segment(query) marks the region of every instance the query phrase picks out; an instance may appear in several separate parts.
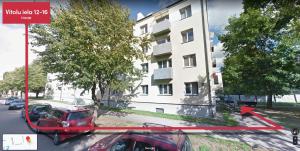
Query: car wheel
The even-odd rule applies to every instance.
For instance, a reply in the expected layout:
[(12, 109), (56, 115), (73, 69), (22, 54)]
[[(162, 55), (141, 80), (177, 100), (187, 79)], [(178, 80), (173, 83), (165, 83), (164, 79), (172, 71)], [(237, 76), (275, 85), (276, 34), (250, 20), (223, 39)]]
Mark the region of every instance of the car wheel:
[(56, 132), (53, 137), (53, 142), (55, 145), (59, 145), (61, 143), (59, 134)]
[[(37, 128), (33, 130), (38, 134), (40, 134), (41, 133), (39, 129)], [(36, 127), (39, 127), (39, 123), (35, 124), (38, 126)]]

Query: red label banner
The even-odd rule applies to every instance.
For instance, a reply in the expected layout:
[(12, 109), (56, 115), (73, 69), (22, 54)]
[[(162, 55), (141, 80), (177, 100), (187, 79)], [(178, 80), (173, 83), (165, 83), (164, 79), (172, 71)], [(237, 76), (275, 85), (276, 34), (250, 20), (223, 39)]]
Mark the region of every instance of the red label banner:
[(50, 2), (3, 2), (2, 7), (3, 7), (2, 11), (3, 19), (3, 24), (50, 24)]

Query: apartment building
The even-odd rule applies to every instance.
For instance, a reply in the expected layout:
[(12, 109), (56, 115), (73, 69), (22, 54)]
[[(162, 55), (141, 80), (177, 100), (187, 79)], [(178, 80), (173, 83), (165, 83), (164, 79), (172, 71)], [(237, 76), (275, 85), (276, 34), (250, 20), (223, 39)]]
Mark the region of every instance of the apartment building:
[[(154, 38), (149, 47), (143, 48), (143, 52), (152, 59), (144, 61), (136, 60), (134, 64), (137, 68), (141, 69), (144, 73), (142, 80), (136, 82), (134, 95), (126, 104), (129, 108), (154, 112), (198, 116), (209, 116), (214, 115), (216, 111), (215, 107), (214, 92), (212, 57), (208, 27), (206, 0), (180, 0), (159, 11), (145, 16), (139, 13), (138, 18), (134, 27), (134, 36), (150, 36)], [(49, 74), (47, 86), (52, 89), (46, 89), (46, 94), (51, 93), (52, 99), (73, 102), (77, 99), (82, 99), (90, 103), (91, 93), (89, 92), (82, 94), (82, 89), (76, 89), (69, 85), (64, 85), (56, 80), (55, 74)], [(113, 96), (110, 98), (109, 105), (115, 105), (122, 104), (122, 99), (117, 99)], [(101, 103), (108, 106), (108, 100), (103, 99)]]
[(213, 77), (212, 68), (211, 50), (208, 27), (206, 0), (184, 0), (178, 1), (155, 13), (144, 16), (139, 12), (137, 21), (134, 27), (134, 36), (145, 36), (150, 35), (154, 38), (151, 47), (143, 48), (143, 52), (152, 58), (146, 61), (136, 61), (135, 66), (144, 72), (143, 80), (137, 82), (136, 97), (132, 98), (131, 102), (129, 106), (135, 109), (142, 110), (175, 114), (180, 114), (196, 116), (208, 116), (215, 113), (214, 93), (212, 92), (213, 81), (210, 79)]

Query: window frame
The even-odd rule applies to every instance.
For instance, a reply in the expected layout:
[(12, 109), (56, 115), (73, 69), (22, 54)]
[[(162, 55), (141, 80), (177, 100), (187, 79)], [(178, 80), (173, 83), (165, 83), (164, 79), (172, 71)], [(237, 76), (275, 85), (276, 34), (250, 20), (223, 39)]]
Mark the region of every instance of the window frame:
[(148, 33), (148, 25), (146, 24), (141, 26), (140, 25), (141, 34), (145, 34)]
[(181, 32), (182, 39), (182, 43), (188, 43), (194, 41), (194, 32), (193, 28), (191, 28), (186, 30), (185, 30)]
[(162, 22), (166, 20), (169, 20), (169, 15), (165, 15), (165, 16), (159, 18), (154, 21), (157, 23), (158, 23)]
[[(196, 54), (189, 54), (191, 55), (187, 55), (183, 56), (184, 63), (184, 67), (186, 68), (197, 67), (197, 63)], [(186, 65), (186, 59), (188, 61), (188, 65)]]
[[(183, 83), (185, 84), (185, 95), (192, 96), (200, 95), (199, 94), (199, 86), (198, 82), (187, 82)], [(187, 88), (191, 89), (190, 90), (190, 93), (187, 93)]]
[(158, 69), (171, 68), (172, 66), (172, 59), (167, 59), (165, 60), (161, 60), (157, 61)]
[[(179, 12), (180, 12), (180, 16), (181, 20), (188, 18), (192, 16), (192, 10), (191, 5), (187, 5), (189, 6), (186, 6), (180, 9)], [(188, 11), (189, 9), (189, 13)], [(184, 14), (184, 18), (183, 16)]]
[(167, 95), (168, 96), (173, 95), (173, 88), (172, 84), (160, 84), (158, 85), (159, 91), (159, 95)]
[[(142, 95), (148, 95), (149, 93), (149, 86), (147, 85), (141, 85), (142, 91)], [(145, 91), (144, 90), (146, 90), (146, 94)], [(145, 88), (147, 89), (144, 89)]]
[[(142, 72), (145, 73), (149, 73), (149, 64), (147, 63), (142, 63), (141, 66), (142, 68)], [(144, 67), (146, 67), (146, 71), (145, 68)]]

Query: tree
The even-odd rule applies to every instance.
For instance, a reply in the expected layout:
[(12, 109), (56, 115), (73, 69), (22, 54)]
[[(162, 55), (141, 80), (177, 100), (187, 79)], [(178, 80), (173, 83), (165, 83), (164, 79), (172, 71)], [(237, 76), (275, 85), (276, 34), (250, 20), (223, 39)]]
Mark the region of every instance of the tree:
[(299, 52), (300, 41), (299, 40), (300, 36), (299, 35), (300, 9), (299, 1), (288, 1), (266, 0), (262, 0), (258, 2), (249, 0), (244, 0), (244, 7), (245, 11), (238, 17), (233, 17), (229, 19), (229, 25), (225, 28), (226, 33), (220, 36), (220, 40), (224, 43), (224, 49), (228, 54), (224, 62), (225, 66), (223, 72), (224, 82), (224, 86), (230, 87), (226, 89), (248, 95), (268, 95), (267, 108), (272, 108), (272, 95), (280, 95), (289, 94), (292, 88), (300, 88), (296, 83), (299, 82), (300, 73), (297, 69), (296, 57)]
[[(25, 90), (25, 69), (23, 65), (23, 67), (19, 67), (15, 69), (16, 70), (10, 72), (6, 72), (4, 78), (0, 83), (0, 93), (3, 92), (7, 94), (10, 89), (13, 94), (17, 91), (21, 91), (21, 99)], [(39, 61), (35, 61), (31, 64), (29, 66), (28, 84), (29, 92), (35, 92), (37, 97), (40, 92), (44, 91), (44, 90), (46, 83), (47, 78), (43, 68)]]
[(137, 59), (146, 59), (140, 48), (149, 44), (149, 40), (147, 37), (143, 38), (138, 38), (133, 35), (133, 27), (134, 23), (129, 18), (129, 12), (118, 4), (108, 0), (88, 0), (86, 1), (76, 0), (70, 2), (67, 7), (56, 8), (52, 17), (52, 21), (50, 25), (35, 25), (30, 30), (34, 39), (33, 45), (38, 46), (46, 46), (46, 50), (41, 52), (36, 52), (41, 56), (41, 60), (49, 73), (59, 73), (58, 80), (86, 90), (91, 90), (92, 94), (92, 99), (96, 102), (96, 88), (98, 87), (101, 93), (101, 100), (108, 88), (123, 90), (129, 87), (128, 85), (124, 86), (123, 84), (133, 84), (127, 81), (140, 76), (140, 72), (134, 68), (133, 61)]
[(32, 92), (36, 93), (36, 98), (38, 98), (39, 94), (45, 90), (45, 86), (47, 82), (47, 77), (42, 65), (39, 61), (35, 61), (29, 66), (28, 79), (28, 87), (30, 92)]

